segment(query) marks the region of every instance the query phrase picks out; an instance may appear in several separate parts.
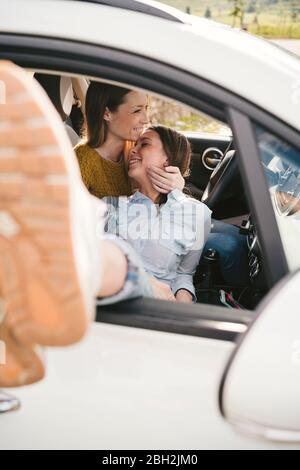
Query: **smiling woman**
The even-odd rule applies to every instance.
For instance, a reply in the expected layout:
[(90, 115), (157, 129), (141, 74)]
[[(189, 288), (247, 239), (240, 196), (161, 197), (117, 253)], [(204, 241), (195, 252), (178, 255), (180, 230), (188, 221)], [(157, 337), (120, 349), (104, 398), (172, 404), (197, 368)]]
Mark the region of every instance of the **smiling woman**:
[[(144, 129), (148, 121), (148, 98), (145, 93), (98, 82), (92, 82), (89, 87), (86, 98), (86, 141), (75, 148), (81, 171), (83, 180), (89, 191), (97, 197), (130, 195), (132, 191), (131, 185), (124, 164), (124, 155), (127, 142), (135, 142)], [(163, 179), (158, 176), (161, 192), (166, 193), (176, 188), (183, 189), (184, 181), (177, 168), (166, 169)]]
[[(167, 189), (167, 181), (161, 184), (156, 174), (160, 172), (160, 176), (164, 177), (164, 168), (171, 165), (179, 170), (184, 177), (188, 176), (191, 158), (191, 147), (184, 135), (164, 126), (154, 126), (147, 129), (141, 136), (130, 152), (128, 164), (128, 175), (142, 186), (147, 193), (152, 195), (153, 191), (158, 193), (156, 197), (157, 201), (162, 201), (159, 184)], [(154, 165), (157, 169), (155, 174), (151, 169)], [(152, 176), (151, 180), (148, 176)]]
[(162, 171), (165, 165), (172, 164), (184, 175), (189, 168), (191, 157), (191, 147), (186, 137), (175, 130), (161, 126), (154, 126), (147, 129), (138, 140), (135, 146), (129, 154), (128, 173), (140, 189), (128, 198), (105, 198), (108, 205), (108, 219), (106, 227), (106, 231), (125, 239), (134, 249), (140, 259), (152, 285), (159, 281), (170, 287), (163, 299), (189, 303), (196, 301), (193, 278), (205, 243), (208, 237), (211, 225), (211, 211), (206, 205), (192, 198), (186, 196), (180, 191), (176, 189), (170, 193), (167, 197), (163, 197), (153, 185), (149, 177), (148, 166), (154, 163)]
[(123, 140), (136, 141), (138, 137), (148, 122), (148, 98), (145, 93), (134, 91), (108, 84), (92, 82), (88, 90), (86, 100), (87, 132), (87, 142), (90, 147), (101, 149), (104, 158), (109, 158), (112, 160), (119, 160), (120, 148), (111, 149), (110, 143), (114, 137), (119, 139), (119, 147), (123, 150)]

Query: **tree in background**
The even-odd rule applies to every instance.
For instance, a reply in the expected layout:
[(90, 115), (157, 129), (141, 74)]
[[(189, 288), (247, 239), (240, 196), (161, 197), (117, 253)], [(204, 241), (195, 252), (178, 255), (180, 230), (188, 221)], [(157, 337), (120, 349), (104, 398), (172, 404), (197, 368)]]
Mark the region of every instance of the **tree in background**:
[(247, 13), (255, 13), (256, 11), (256, 0), (250, 0), (246, 10)]
[(244, 16), (245, 12), (245, 1), (243, 0), (229, 0), (232, 4), (233, 2), (233, 9), (229, 15), (233, 17), (233, 21), (232, 25), (234, 28), (236, 21), (239, 21), (240, 27), (244, 26), (243, 25)]
[(268, 38), (281, 38), (300, 39), (300, 0), (213, 0), (209, 2), (206, 0), (159, 0), (165, 3), (186, 11), (187, 5), (191, 13), (196, 15), (209, 17), (209, 10), (213, 19), (242, 29), (247, 29), (250, 33)]
[(290, 7), (291, 14), (291, 18), (293, 22), (297, 21), (299, 12), (300, 12), (299, 2), (297, 1), (292, 1)]
[[(259, 34), (260, 32), (260, 23), (259, 19), (261, 14), (262, 14), (264, 6), (263, 8), (264, 2), (260, 0), (257, 0), (255, 3), (255, 15), (253, 19), (253, 24), (255, 25), (256, 29), (256, 34)], [(270, 2), (275, 2), (278, 0), (267, 0)]]
[(208, 7), (207, 6), (205, 13), (204, 12), (204, 17), (209, 19), (213, 17), (212, 16), (211, 9)]

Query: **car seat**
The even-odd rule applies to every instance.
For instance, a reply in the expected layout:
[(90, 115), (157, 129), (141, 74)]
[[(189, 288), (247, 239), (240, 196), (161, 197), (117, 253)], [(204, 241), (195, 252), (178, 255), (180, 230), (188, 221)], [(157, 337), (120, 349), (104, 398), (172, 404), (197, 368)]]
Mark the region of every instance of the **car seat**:
[(80, 141), (80, 138), (71, 125), (71, 121), (69, 118), (72, 109), (74, 98), (72, 83), (70, 77), (39, 73), (35, 73), (34, 77), (44, 89), (58, 112), (64, 124), (65, 128), (73, 147)]

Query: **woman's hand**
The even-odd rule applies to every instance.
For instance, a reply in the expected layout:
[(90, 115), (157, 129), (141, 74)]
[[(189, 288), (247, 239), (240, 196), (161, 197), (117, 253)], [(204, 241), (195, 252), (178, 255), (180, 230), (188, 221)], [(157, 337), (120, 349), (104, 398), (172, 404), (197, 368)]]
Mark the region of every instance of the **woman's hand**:
[(191, 303), (193, 302), (193, 298), (192, 294), (188, 291), (184, 289), (180, 289), (176, 292), (175, 299), (176, 297), (176, 301), (186, 303)]
[(163, 169), (153, 166), (148, 168), (148, 175), (151, 181), (154, 188), (158, 191), (163, 194), (167, 194), (175, 189), (182, 191), (185, 185), (185, 181), (178, 167), (168, 166)]
[(163, 300), (176, 301), (175, 297), (173, 293), (168, 285), (158, 280), (152, 276), (149, 276), (149, 280), (152, 287), (155, 298), (157, 298)]

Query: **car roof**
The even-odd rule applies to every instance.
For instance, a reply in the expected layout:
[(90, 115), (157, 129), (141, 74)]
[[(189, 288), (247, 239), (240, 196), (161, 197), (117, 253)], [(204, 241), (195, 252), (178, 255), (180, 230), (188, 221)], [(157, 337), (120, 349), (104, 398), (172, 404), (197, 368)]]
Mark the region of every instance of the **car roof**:
[(133, 11), (150, 15), (156, 17), (180, 23), (189, 23), (189, 16), (174, 8), (159, 2), (154, 1), (150, 0), (74, 0), (89, 3), (94, 3), (98, 4), (105, 5), (126, 10)]
[(116, 8), (101, 4), (70, 0), (11, 0), (1, 6), (0, 25), (0, 32), (41, 36), (67, 39), (131, 52), (143, 57), (148, 57), (199, 76), (239, 95), (283, 120), (300, 131), (300, 60), (273, 45), (267, 41), (230, 27), (201, 18), (191, 16), (191, 24), (184, 24), (148, 15), (143, 13)]

